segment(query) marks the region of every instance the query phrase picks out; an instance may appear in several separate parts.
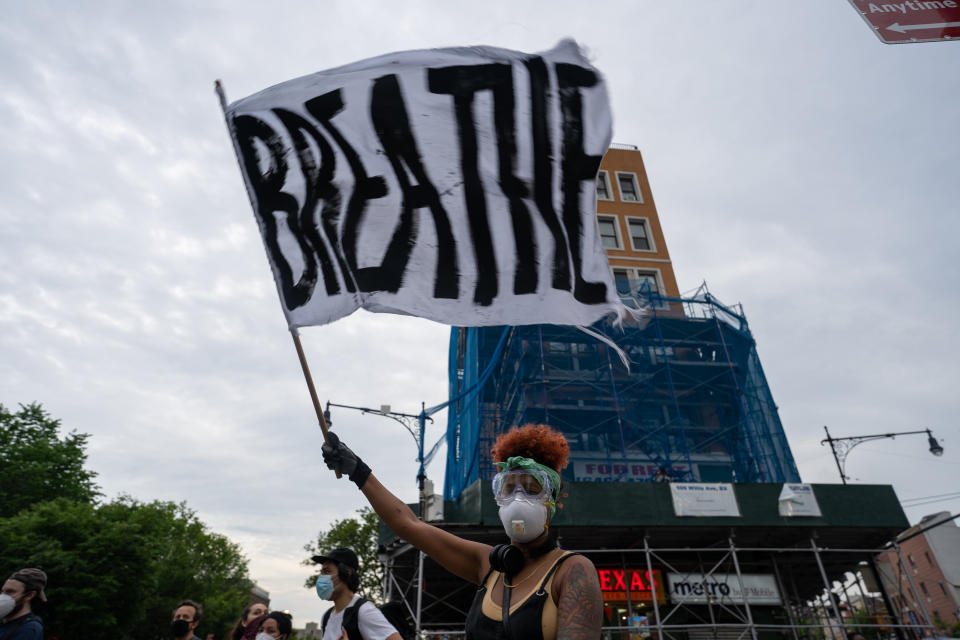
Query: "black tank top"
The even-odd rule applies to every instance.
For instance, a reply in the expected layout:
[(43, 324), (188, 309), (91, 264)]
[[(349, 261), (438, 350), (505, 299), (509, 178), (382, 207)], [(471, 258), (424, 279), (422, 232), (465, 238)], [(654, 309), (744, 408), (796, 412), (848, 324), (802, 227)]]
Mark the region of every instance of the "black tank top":
[(543, 607), (551, 594), (546, 590), (546, 586), (557, 569), (566, 559), (579, 554), (569, 553), (558, 559), (544, 577), (538, 589), (534, 592), (514, 611), (510, 613), (507, 622), (509, 628), (505, 628), (502, 621), (492, 619), (483, 614), (483, 601), (486, 594), (486, 584), (494, 570), (489, 570), (476, 593), (466, 619), (466, 640), (544, 640), (542, 625)]

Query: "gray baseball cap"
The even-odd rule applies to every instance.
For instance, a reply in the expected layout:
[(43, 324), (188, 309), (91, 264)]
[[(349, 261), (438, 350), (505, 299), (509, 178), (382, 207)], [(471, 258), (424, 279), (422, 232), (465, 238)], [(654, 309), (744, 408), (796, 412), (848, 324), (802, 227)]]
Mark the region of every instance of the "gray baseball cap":
[(26, 590), (33, 590), (38, 592), (40, 600), (46, 602), (47, 600), (44, 590), (47, 583), (47, 576), (45, 572), (37, 568), (26, 568), (15, 572), (9, 578), (9, 580), (16, 580), (22, 582), (25, 586)]

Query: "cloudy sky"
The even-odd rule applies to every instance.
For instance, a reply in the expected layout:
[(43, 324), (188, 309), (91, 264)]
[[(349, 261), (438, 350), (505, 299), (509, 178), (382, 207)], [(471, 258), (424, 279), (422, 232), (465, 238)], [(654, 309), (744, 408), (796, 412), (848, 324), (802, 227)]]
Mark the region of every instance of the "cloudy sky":
[[(8, 2), (0, 35), (0, 404), (40, 402), (68, 428), (90, 433), (90, 463), (108, 497), (124, 492), (143, 500), (186, 500), (212, 528), (243, 545), (255, 580), (272, 594), (274, 606), (293, 610), (297, 624), (318, 619), (325, 605), (303, 587), (302, 546), (335, 518), (349, 516), (362, 502), (352, 484), (334, 481), (319, 460), (321, 438), (212, 86), (221, 77), (232, 100), (296, 76), (394, 50), (476, 44), (540, 52), (568, 35), (578, 40), (607, 77), (613, 105), (615, 140), (641, 147), (681, 289), (692, 289), (705, 279), (720, 300), (743, 303), (804, 481), (836, 482), (839, 478), (823, 438), (823, 424), (840, 436), (931, 428), (943, 441), (945, 456), (935, 459), (918, 436), (862, 444), (849, 457), (848, 472), (857, 482), (893, 484), (903, 500), (955, 491), (960, 482), (960, 330), (960, 270), (957, 266), (960, 42), (882, 45), (846, 0), (756, 1), (506, 2), (483, 2), (176, 2)], [(445, 399), (448, 328), (425, 320), (359, 313), (331, 325), (302, 332), (321, 398), (410, 412)], [(409, 434), (388, 419), (335, 411), (336, 428), (405, 500), (415, 500), (415, 450)], [(907, 509), (911, 521), (938, 509), (960, 510), (957, 500)], [(442, 463), (429, 473), (441, 485)]]

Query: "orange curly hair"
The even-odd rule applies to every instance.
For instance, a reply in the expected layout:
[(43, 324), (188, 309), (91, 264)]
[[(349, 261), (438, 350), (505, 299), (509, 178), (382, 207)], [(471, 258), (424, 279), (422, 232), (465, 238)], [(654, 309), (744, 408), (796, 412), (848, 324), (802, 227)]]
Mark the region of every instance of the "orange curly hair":
[(559, 472), (567, 466), (570, 450), (566, 439), (563, 434), (547, 425), (530, 423), (519, 427), (515, 427), (509, 431), (498, 436), (491, 450), (493, 461), (498, 462), (505, 461), (512, 456), (521, 456), (530, 458)]

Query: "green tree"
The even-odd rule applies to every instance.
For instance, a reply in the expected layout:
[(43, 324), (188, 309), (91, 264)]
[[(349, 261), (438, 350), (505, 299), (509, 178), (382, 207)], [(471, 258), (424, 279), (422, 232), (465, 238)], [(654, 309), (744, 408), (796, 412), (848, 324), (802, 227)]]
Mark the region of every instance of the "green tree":
[(197, 636), (213, 632), (219, 639), (227, 634), (249, 599), (253, 584), (248, 576), (247, 561), (239, 547), (224, 536), (211, 532), (184, 503), (161, 502), (141, 503), (129, 497), (122, 497), (102, 509), (116, 512), (117, 516), (136, 525), (147, 539), (151, 557), (148, 575), (148, 595), (144, 600), (144, 615), (131, 630), (130, 638), (167, 638), (171, 613), (178, 602), (186, 597), (203, 605), (204, 612)]
[[(334, 521), (330, 528), (319, 533), (316, 541), (307, 544), (303, 547), (309, 554), (302, 564), (309, 566), (316, 566), (311, 557), (333, 549), (343, 547), (352, 549), (358, 555), (360, 567), (360, 586), (358, 592), (364, 597), (379, 603), (382, 599), (384, 572), (378, 557), (380, 519), (368, 506), (357, 510), (358, 517)], [(305, 587), (314, 588), (319, 571), (317, 567), (314, 572), (305, 582)]]
[(210, 532), (185, 505), (166, 502), (140, 503), (127, 497), (100, 506), (61, 499), (41, 503), (12, 517), (0, 519), (0, 557), (11, 566), (40, 566), (49, 574), (48, 602), (38, 605), (48, 635), (67, 640), (75, 638), (167, 638), (172, 609), (182, 598), (191, 598), (205, 606), (200, 630), (223, 638), (248, 600), (252, 584), (247, 575), (246, 561), (235, 544), (220, 535)]
[(36, 403), (12, 412), (0, 405), (0, 554), (5, 570), (29, 566), (42, 567), (49, 575), (48, 602), (37, 604), (48, 635), (62, 640), (103, 638), (111, 640), (168, 638), (172, 610), (184, 597), (196, 600), (205, 607), (198, 635), (209, 633), (224, 637), (249, 599), (253, 584), (248, 577), (247, 562), (237, 545), (209, 530), (186, 505), (167, 502), (143, 503), (126, 496), (99, 505), (94, 472), (84, 468), (88, 435), (73, 432), (61, 438), (59, 421), (52, 418)]
[(89, 503), (58, 499), (34, 505), (12, 517), (0, 519), (0, 553), (5, 565), (14, 567), (41, 566), (48, 574), (47, 603), (37, 603), (38, 612), (44, 618), (46, 634), (64, 639), (105, 637), (108, 633), (119, 637), (143, 615), (143, 602), (149, 595), (147, 579), (150, 565), (150, 542), (135, 524), (123, 521)]
[(85, 448), (89, 434), (72, 432), (60, 438), (60, 421), (51, 418), (39, 404), (21, 405), (19, 411), (11, 412), (0, 403), (0, 518), (11, 516), (34, 504), (58, 498), (65, 498), (79, 502), (92, 502), (100, 495), (94, 481), (96, 474), (84, 468), (86, 457)]

